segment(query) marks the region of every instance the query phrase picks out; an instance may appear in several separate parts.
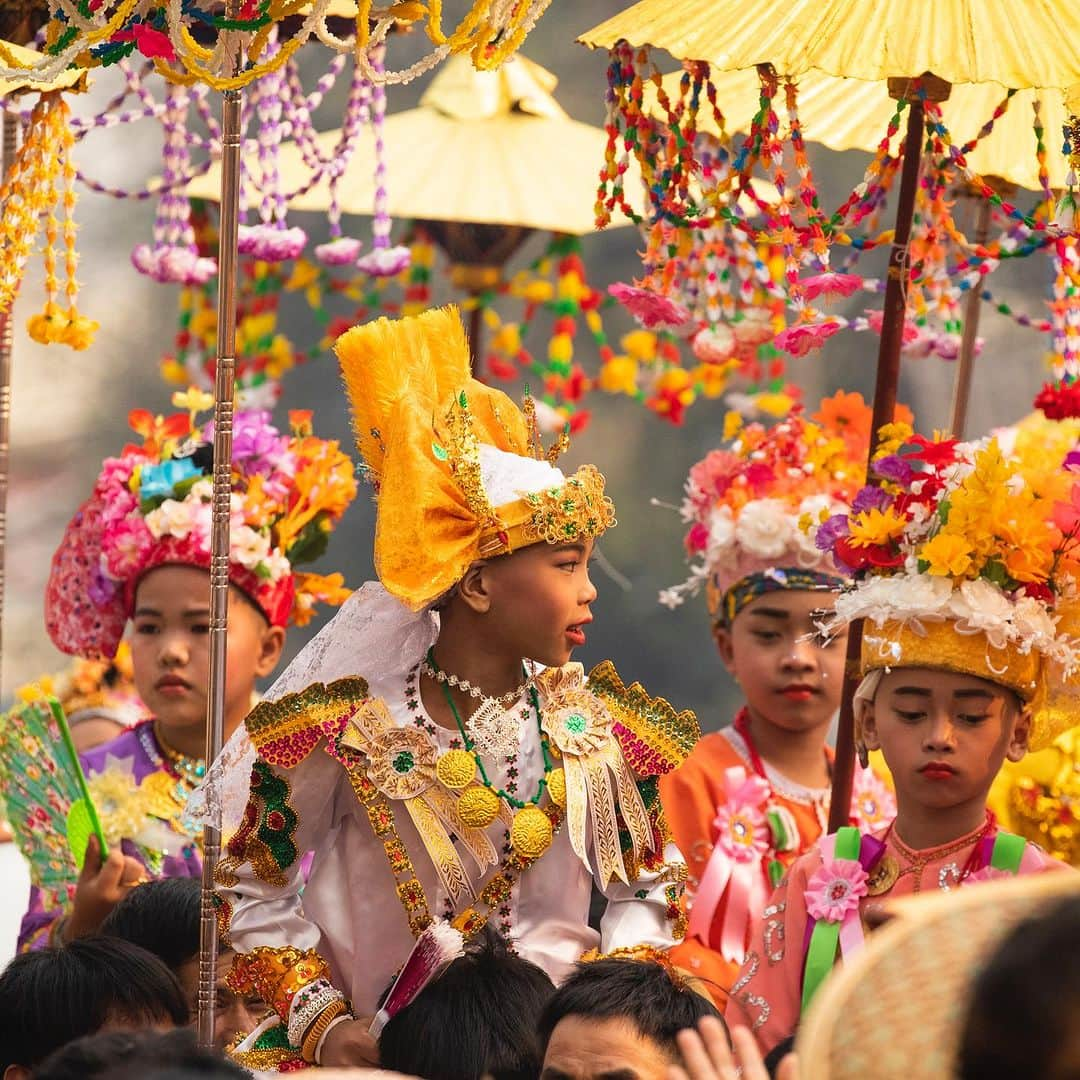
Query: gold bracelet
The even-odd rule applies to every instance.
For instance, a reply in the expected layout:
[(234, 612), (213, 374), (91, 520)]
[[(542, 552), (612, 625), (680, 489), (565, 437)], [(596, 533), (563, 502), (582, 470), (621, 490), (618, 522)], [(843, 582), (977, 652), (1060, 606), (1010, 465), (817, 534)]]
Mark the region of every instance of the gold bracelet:
[(343, 999), (339, 999), (326, 1007), (313, 1022), (304, 1036), (301, 1049), (301, 1054), (304, 1061), (310, 1064), (315, 1064), (315, 1050), (322, 1035), (336, 1018), (347, 1012), (348, 1007)]

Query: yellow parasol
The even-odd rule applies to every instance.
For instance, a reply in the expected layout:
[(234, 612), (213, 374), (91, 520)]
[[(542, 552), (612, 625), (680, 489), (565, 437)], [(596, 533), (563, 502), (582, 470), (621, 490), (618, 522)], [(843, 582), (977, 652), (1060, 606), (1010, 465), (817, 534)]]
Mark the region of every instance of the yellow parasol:
[(880, 82), (893, 77), (913, 77), (927, 71), (952, 84), (993, 83), (1012, 88), (1042, 87), (1064, 89), (1080, 82), (1080, 55), (1064, 43), (1080, 40), (1080, 8), (1057, 0), (792, 0), (780, 6), (771, 0), (642, 0), (583, 34), (578, 40), (592, 48), (612, 48), (620, 39), (665, 50), (678, 59), (705, 60), (718, 70), (741, 70), (766, 62), (782, 74), (793, 77), (815, 70), (838, 77)]
[[(994, 83), (1005, 89), (1052, 88), (1065, 91), (1080, 82), (1080, 55), (1061, 43), (1080, 39), (1080, 10), (1063, 0), (950, 0), (794, 0), (780, 7), (772, 0), (643, 0), (584, 34), (579, 40), (590, 47), (613, 47), (620, 41), (666, 49), (675, 59), (707, 61), (716, 71), (736, 71), (768, 64), (778, 75), (795, 78), (813, 70), (844, 79), (885, 82), (890, 98), (908, 100), (904, 149), (894, 237), (890, 253), (879, 348), (872, 426), (875, 435), (894, 416), (909, 268), (907, 259), (925, 126), (925, 101), (948, 101), (953, 84)], [(847, 823), (854, 758), (853, 703), (861, 646), (861, 627), (855, 625), (849, 635), (845, 684), (838, 731), (829, 831)]]
[[(799, 77), (799, 114), (808, 138), (834, 151), (857, 150), (873, 153), (896, 107), (883, 82), (861, 82), (810, 71)], [(1063, 91), (1028, 89), (1016, 91), (1005, 114), (996, 121), (993, 131), (965, 156), (970, 167), (980, 176), (1030, 190), (1040, 190), (1041, 184), (1036, 160), (1033, 127), (1033, 104), (1039, 102), (1042, 125), (1054, 146), (1069, 115)], [(950, 131), (973, 137), (1005, 97), (1006, 90), (996, 83), (954, 86), (948, 100), (942, 104), (943, 119)], [(728, 131), (747, 132), (758, 106), (759, 79), (755, 69), (714, 73), (712, 80)], [(1050, 186), (1057, 190), (1066, 187), (1067, 162), (1063, 156), (1053, 152), (1046, 157)], [(664, 76), (662, 86), (669, 96), (677, 96), (681, 71)], [(710, 111), (700, 111), (697, 129), (719, 135)], [(651, 84), (644, 91), (655, 97)]]
[[(603, 130), (572, 119), (552, 96), (557, 77), (521, 55), (494, 72), (477, 71), (466, 56), (451, 57), (436, 75), (417, 108), (389, 115), (383, 128), (389, 188), (388, 210), (393, 216), (510, 226), (581, 235), (594, 229), (595, 178), (605, 139)], [(367, 129), (358, 138), (339, 187), (339, 202), (344, 213), (371, 214), (375, 195), (372, 162), (375, 156), (374, 135)], [(310, 173), (294, 143), (281, 147), (278, 166), (286, 190), (302, 189)], [(326, 211), (331, 198), (327, 182), (323, 180), (288, 202), (291, 210)], [(192, 182), (187, 192), (193, 197), (217, 199), (220, 188), (220, 169), (216, 164), (208, 173)], [(324, 157), (339, 143), (341, 132), (335, 128), (316, 137), (319, 154)]]
[[(0, 99), (23, 91), (42, 92), (61, 90), (84, 91), (87, 87), (87, 71), (78, 69), (72, 69), (62, 73), (49, 83), (34, 83), (24, 78), (0, 79)], [(3, 44), (13, 53), (20, 63), (30, 66), (39, 58), (40, 54), (34, 50), (6, 40)]]

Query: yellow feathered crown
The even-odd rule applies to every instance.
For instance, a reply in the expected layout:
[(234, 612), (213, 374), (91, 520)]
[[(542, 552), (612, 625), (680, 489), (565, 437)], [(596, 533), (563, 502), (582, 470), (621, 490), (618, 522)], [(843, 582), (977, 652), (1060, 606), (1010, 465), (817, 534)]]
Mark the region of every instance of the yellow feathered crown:
[(536, 542), (565, 543), (600, 535), (614, 524), (614, 508), (604, 494), (604, 477), (592, 466), (583, 466), (568, 479), (553, 463), (569, 442), (565, 433), (547, 454), (543, 450), (531, 399), (522, 410), (503, 394), (471, 378), (468, 343), (457, 308), (449, 307), (398, 320), (380, 319), (347, 331), (335, 344), (351, 409), (356, 441), (378, 499), (375, 547), (375, 568), (386, 589), (413, 610), (425, 608), (456, 584), (474, 561), (509, 553)]

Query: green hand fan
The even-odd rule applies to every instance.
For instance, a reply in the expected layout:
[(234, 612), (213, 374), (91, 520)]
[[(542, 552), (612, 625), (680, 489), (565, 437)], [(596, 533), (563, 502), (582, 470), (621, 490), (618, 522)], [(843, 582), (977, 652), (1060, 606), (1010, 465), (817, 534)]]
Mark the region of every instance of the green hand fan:
[(30, 865), (32, 881), (45, 893), (51, 905), (66, 903), (81, 870), (90, 836), (97, 836), (101, 852), (107, 851), (107, 845), (61, 704), (53, 697), (43, 694), (41, 699), (17, 706), (0, 718), (0, 787), (17, 844)]

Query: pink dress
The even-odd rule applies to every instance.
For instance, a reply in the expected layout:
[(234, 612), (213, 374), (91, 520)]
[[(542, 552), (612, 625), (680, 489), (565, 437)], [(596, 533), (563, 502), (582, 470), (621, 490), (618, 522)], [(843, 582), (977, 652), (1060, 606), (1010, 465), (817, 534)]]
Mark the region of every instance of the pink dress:
[[(828, 837), (794, 862), (786, 879), (778, 886), (752, 932), (751, 945), (737, 980), (733, 983), (725, 1016), (729, 1026), (747, 1026), (753, 1031), (764, 1054), (795, 1031), (799, 1021), (806, 947), (814, 921), (807, 913), (807, 887), (824, 863), (822, 844), (834, 838)], [(942, 846), (921, 850), (909, 849), (890, 828), (863, 842), (860, 859), (868, 875), (868, 894), (858, 900), (859, 917), (864, 931), (866, 911), (886, 899), (931, 890), (947, 891), (1001, 875), (990, 867), (990, 852), (998, 829), (982, 827)], [(1034, 844), (1027, 843), (1017, 873), (1031, 873), (1069, 869)]]

